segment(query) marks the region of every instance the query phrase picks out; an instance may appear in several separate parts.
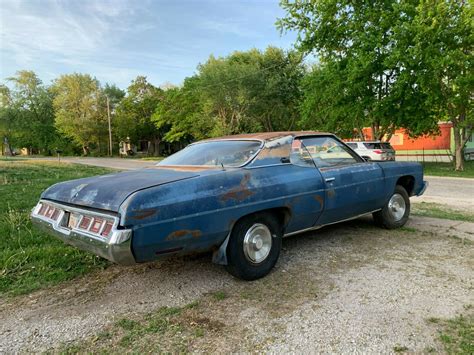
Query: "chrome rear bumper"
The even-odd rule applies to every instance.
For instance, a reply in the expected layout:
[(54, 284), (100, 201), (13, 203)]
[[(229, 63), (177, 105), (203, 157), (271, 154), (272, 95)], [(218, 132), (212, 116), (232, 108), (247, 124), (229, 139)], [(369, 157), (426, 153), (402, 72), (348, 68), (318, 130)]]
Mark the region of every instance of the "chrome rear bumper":
[[(53, 235), (64, 242), (85, 251), (98, 255), (115, 263), (125, 265), (135, 264), (136, 262), (131, 249), (131, 241), (132, 231), (129, 229), (117, 229), (118, 221), (118, 217), (112, 217), (116, 222), (109, 238), (100, 237), (77, 229), (71, 229), (67, 227), (68, 212), (77, 212), (100, 217), (105, 215), (63, 205), (49, 201), (39, 201), (45, 202), (61, 209), (61, 213), (56, 221), (38, 214), (39, 204), (34, 208), (31, 214), (31, 218), (33, 223), (49, 234)], [(106, 218), (112, 218), (108, 214)]]

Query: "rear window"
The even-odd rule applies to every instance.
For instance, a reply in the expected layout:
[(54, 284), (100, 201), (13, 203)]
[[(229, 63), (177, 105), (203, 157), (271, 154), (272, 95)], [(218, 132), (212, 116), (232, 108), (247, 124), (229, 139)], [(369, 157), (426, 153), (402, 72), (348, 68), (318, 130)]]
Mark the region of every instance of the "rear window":
[(369, 149), (393, 149), (390, 144), (391, 143), (380, 143), (374, 142), (376, 143), (363, 143), (366, 148)]
[(249, 160), (253, 158), (260, 149), (262, 145), (261, 141), (227, 140), (217, 140), (215, 141), (206, 141), (190, 145), (178, 152), (161, 161), (157, 166), (218, 166), (237, 167), (246, 164)]
[(381, 144), (379, 143), (363, 143), (366, 148), (369, 149), (382, 149)]

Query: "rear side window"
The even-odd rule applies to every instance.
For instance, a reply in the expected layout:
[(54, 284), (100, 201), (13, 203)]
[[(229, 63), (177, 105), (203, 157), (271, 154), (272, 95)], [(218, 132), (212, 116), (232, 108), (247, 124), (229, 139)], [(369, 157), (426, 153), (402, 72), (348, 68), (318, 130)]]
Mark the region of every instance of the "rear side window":
[(309, 166), (313, 164), (320, 168), (326, 168), (345, 165), (355, 164), (361, 162), (361, 158), (351, 150), (341, 143), (332, 137), (312, 137), (297, 139), (293, 142), (291, 161), (293, 164)]

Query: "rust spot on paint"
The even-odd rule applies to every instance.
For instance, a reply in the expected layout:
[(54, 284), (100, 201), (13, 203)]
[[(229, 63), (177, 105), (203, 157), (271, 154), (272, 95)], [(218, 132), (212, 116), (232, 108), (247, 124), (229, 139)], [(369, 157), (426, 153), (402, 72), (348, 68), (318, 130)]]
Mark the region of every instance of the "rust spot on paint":
[(170, 240), (179, 239), (184, 237), (190, 235), (194, 238), (198, 238), (202, 236), (202, 232), (199, 230), (178, 230), (171, 233), (167, 236), (166, 240)]
[(150, 217), (158, 213), (158, 209), (146, 209), (144, 210), (136, 211), (136, 213), (132, 215), (132, 218), (136, 220), (142, 220)]
[(328, 190), (327, 194), (329, 198), (334, 198), (336, 194), (334, 189), (329, 189), (331, 190)]
[(244, 200), (248, 197), (254, 194), (254, 192), (250, 191), (248, 186), (250, 179), (250, 174), (245, 174), (240, 183), (237, 187), (233, 188), (226, 193), (221, 197), (221, 200), (225, 202), (229, 200), (243, 201)]
[(320, 204), (321, 208), (322, 211), (324, 205), (324, 201), (322, 197), (323, 196), (318, 195), (314, 195), (316, 196), (313, 196), (314, 200), (315, 200)]

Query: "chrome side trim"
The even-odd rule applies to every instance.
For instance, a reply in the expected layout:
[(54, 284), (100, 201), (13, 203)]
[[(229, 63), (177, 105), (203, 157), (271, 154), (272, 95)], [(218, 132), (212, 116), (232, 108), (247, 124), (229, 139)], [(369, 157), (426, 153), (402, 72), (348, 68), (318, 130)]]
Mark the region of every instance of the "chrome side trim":
[(429, 185), (429, 182), (427, 181), (423, 181), (423, 186), (419, 193), (415, 196), (419, 196), (423, 195)]
[(377, 209), (370, 212), (368, 212), (352, 217), (338, 221), (330, 223), (315, 226), (300, 230), (284, 234), (284, 236), (282, 237), (287, 237), (306, 232), (320, 229), (321, 228), (331, 225), (340, 223), (356, 219), (370, 214), (381, 210), (382, 209)]

